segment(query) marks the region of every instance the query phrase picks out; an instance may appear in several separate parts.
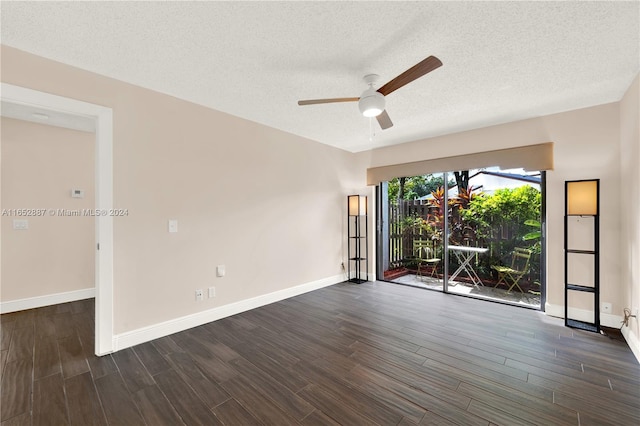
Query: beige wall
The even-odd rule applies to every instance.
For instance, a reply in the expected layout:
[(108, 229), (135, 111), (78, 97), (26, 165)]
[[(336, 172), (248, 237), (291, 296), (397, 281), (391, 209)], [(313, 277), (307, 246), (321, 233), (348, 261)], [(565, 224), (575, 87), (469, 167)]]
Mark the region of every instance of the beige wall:
[[(344, 256), (346, 194), (365, 188), (364, 173), (354, 173), (353, 154), (155, 92), (120, 82), (3, 46), (1, 75), (4, 82), (111, 107), (114, 115), (114, 207), (128, 209), (129, 217), (114, 218), (114, 332), (118, 334), (234, 302), (307, 283), (341, 275)], [(217, 297), (195, 303), (194, 291), (216, 286)], [(168, 219), (178, 219), (178, 233), (167, 233)], [(226, 264), (226, 277), (215, 278), (215, 266)]]
[[(633, 314), (640, 306), (640, 164), (640, 74), (635, 79), (620, 103), (621, 153), (621, 178), (620, 183), (622, 190), (620, 206), (622, 230), (621, 249), (621, 289), (625, 298), (629, 300), (627, 307), (631, 308)], [(639, 318), (631, 318), (628, 331), (632, 334), (631, 340), (638, 344), (636, 354), (640, 359), (640, 323)]]
[[(552, 141), (554, 146), (555, 170), (547, 172), (547, 197), (548, 265), (547, 300), (550, 305), (563, 306), (564, 300), (563, 287), (564, 275), (563, 248), (564, 180), (600, 178), (602, 195), (601, 236), (601, 300), (613, 303), (613, 314), (621, 315), (625, 297), (620, 285), (620, 233), (619, 148), (620, 132), (618, 107), (615, 103), (516, 122), (384, 148), (358, 154), (360, 158), (371, 166), (379, 166), (520, 146)], [(588, 307), (578, 301), (575, 307)]]
[[(94, 205), (94, 151), (95, 139), (94, 134), (11, 119), (2, 117), (1, 130), (2, 180), (1, 205), (4, 212), (1, 222), (3, 239), (1, 289), (0, 300), (4, 302), (85, 289), (94, 287), (94, 252), (95, 229), (93, 217), (64, 217), (57, 209), (73, 210), (92, 209)], [(20, 217), (10, 210), (23, 208), (32, 209), (53, 209), (53, 215), (48, 210), (44, 216)], [(29, 230), (13, 230), (13, 219), (28, 219)], [(71, 197), (71, 188), (85, 190), (85, 197), (80, 199)]]

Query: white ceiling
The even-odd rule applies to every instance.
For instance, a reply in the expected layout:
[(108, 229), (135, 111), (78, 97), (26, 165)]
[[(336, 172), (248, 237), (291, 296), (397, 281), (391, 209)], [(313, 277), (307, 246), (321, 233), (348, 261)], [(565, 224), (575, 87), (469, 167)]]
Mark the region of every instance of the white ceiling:
[[(217, 2), (1, 2), (1, 43), (52, 59), (187, 100), (350, 151), (358, 151), (620, 100), (640, 68), (640, 2)], [(373, 120), (374, 137), (370, 141), (369, 120), (361, 116), (356, 103), (327, 104), (299, 107), (296, 100), (359, 96), (366, 86), (361, 79), (368, 72), (381, 75), (381, 85), (430, 55), (438, 56), (445, 65), (387, 96), (387, 110), (395, 126), (383, 132)]]

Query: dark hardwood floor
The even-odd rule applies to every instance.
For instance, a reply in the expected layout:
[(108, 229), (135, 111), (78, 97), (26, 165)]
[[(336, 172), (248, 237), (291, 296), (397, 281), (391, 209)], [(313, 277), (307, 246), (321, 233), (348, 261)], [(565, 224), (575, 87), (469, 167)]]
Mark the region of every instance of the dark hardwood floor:
[(535, 311), (380, 282), (360, 284), (339, 284), (98, 358), (93, 355), (94, 301), (89, 300), (1, 315), (1, 425), (260, 425), (494, 425), (640, 425), (640, 367), (624, 341), (564, 327), (561, 321)]

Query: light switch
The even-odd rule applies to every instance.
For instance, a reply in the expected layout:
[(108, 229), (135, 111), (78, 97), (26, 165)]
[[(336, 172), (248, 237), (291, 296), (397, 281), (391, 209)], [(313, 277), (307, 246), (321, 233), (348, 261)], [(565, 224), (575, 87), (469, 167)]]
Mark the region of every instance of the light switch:
[(26, 219), (14, 219), (13, 222), (13, 229), (16, 230), (27, 230), (29, 229), (28, 224), (28, 220)]
[(179, 232), (178, 231), (178, 224), (177, 220), (169, 220), (168, 223), (168, 232), (173, 233)]
[(218, 265), (216, 268), (216, 273), (217, 277), (224, 277), (226, 272), (225, 269), (225, 265)]

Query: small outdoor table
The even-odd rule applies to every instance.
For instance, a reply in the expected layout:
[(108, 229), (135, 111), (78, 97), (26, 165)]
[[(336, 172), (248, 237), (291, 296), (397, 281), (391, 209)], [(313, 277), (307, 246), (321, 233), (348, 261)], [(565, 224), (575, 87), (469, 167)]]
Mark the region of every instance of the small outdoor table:
[(476, 288), (478, 284), (484, 286), (471, 264), (471, 261), (476, 254), (480, 253), (484, 253), (488, 251), (488, 248), (461, 246), (448, 246), (448, 249), (453, 252), (460, 264), (458, 268), (448, 279), (452, 281), (464, 270)]

